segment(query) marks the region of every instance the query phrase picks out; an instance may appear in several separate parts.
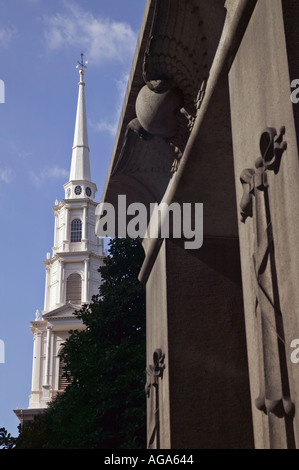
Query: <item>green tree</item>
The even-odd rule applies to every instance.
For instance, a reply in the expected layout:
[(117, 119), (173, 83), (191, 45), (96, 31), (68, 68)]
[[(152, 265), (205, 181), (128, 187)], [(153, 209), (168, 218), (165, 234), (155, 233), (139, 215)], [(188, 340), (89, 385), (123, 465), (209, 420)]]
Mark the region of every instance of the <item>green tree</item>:
[[(138, 275), (144, 256), (142, 247), (137, 241), (128, 239), (116, 239), (110, 241), (109, 254), (105, 260), (105, 265), (99, 269), (103, 280), (100, 290), (100, 295), (94, 297), (89, 305), (85, 305), (74, 314), (86, 325), (85, 331), (73, 331), (66, 341), (61, 355), (64, 365), (65, 374), (69, 381), (69, 385), (64, 393), (53, 400), (45, 414), (44, 431), (38, 429), (38, 435), (45, 437), (44, 448), (89, 448), (118, 449), (125, 448), (132, 449), (145, 448), (145, 396), (144, 392), (145, 372), (145, 294), (144, 287), (138, 280)], [(21, 431), (16, 448), (28, 448), (28, 431), (25, 441)], [(31, 428), (32, 439), (35, 431)]]
[(16, 438), (12, 437), (10, 433), (3, 427), (1, 428), (0, 429), (0, 448), (5, 449), (10, 449), (14, 448), (16, 442)]

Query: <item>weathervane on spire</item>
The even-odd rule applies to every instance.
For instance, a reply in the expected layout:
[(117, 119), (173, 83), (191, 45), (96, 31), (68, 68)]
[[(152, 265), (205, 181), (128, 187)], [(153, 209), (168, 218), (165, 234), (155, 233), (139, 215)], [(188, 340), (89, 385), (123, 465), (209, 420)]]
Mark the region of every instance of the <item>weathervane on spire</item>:
[(84, 62), (83, 58), (84, 54), (82, 52), (81, 55), (81, 60), (80, 62), (78, 61), (77, 60), (78, 64), (76, 67), (77, 68), (79, 68), (79, 65), (83, 71), (84, 68), (87, 68), (88, 61), (86, 61)]

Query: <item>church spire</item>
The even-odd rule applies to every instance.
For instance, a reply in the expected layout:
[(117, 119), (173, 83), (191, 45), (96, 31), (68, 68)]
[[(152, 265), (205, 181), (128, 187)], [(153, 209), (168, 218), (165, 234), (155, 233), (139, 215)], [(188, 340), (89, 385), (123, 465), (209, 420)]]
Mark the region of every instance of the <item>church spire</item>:
[(86, 67), (87, 61), (84, 62), (82, 52), (81, 57), (81, 61), (78, 61), (79, 75), (80, 76), (77, 107), (73, 146), (69, 181), (64, 185), (65, 193), (65, 199), (79, 199), (86, 198), (94, 200), (95, 195), (97, 188), (95, 184), (91, 182), (90, 168), (89, 151), (87, 128), (86, 110), (84, 88), (85, 90), (84, 75), (84, 70)]
[(80, 80), (78, 84), (79, 86), (77, 110), (73, 145), (72, 152), (72, 157), (70, 175), (70, 181), (90, 181), (90, 171), (89, 152), (87, 128), (86, 112), (84, 88), (85, 87), (84, 78), (84, 68), (86, 68), (87, 60), (84, 64), (83, 58), (83, 54), (81, 54), (81, 60), (78, 64)]

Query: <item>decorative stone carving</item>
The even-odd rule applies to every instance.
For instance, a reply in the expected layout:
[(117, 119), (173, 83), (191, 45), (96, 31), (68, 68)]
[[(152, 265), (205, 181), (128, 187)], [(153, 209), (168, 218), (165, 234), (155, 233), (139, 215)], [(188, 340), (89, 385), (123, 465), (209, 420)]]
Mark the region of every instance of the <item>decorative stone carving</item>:
[(146, 370), (147, 375), (149, 376), (149, 380), (146, 384), (145, 389), (146, 394), (149, 398), (150, 394), (150, 390), (152, 386), (157, 387), (158, 382), (158, 378), (162, 378), (164, 369), (165, 369), (164, 358), (165, 360), (165, 354), (163, 354), (161, 349), (156, 349), (153, 354), (153, 364), (148, 366)]
[(245, 222), (248, 217), (252, 217), (252, 198), (256, 193), (256, 189), (263, 191), (268, 187), (267, 174), (267, 170), (272, 170), (276, 175), (279, 171), (282, 154), (287, 149), (287, 143), (283, 139), (285, 132), (285, 127), (282, 127), (277, 135), (276, 129), (267, 127), (263, 132), (260, 139), (260, 146), (261, 156), (255, 161), (255, 169), (244, 169), (240, 176), (240, 180), (243, 187), (243, 196), (240, 203), (241, 213), (241, 221)]
[(202, 19), (204, 15), (200, 8), (201, 3), (196, 0), (185, 0), (184, 4), (177, 0), (154, 0), (154, 12), (148, 42), (144, 56), (142, 74), (145, 86), (141, 88), (136, 101), (136, 117), (128, 124), (121, 154), (121, 159), (124, 155), (126, 147), (132, 133), (141, 138), (159, 137), (167, 142), (173, 152), (173, 162), (172, 171), (176, 171), (179, 161), (182, 156), (196, 117), (204, 96), (209, 71), (217, 42), (215, 44), (215, 38), (209, 37)]
[(132, 131), (137, 134), (140, 139), (143, 140), (150, 140), (152, 137), (152, 135), (147, 132), (142, 126), (138, 119), (136, 118), (135, 118), (128, 124), (126, 133), (125, 140), (126, 142), (127, 137), (129, 132)]
[(153, 135), (160, 136), (166, 139), (170, 139), (176, 135), (178, 131), (178, 127), (177, 114), (183, 106), (183, 96), (181, 91), (177, 88), (171, 88), (161, 93), (153, 91), (145, 85), (139, 92), (136, 102), (136, 112), (138, 120), (143, 128), (149, 133)]
[[(245, 169), (241, 174), (240, 178), (243, 189), (243, 196), (240, 204), (241, 212), (241, 220), (244, 224), (249, 216), (253, 221), (255, 246), (253, 257), (253, 267), (255, 279), (256, 300), (255, 313), (257, 325), (257, 332), (258, 354), (260, 364), (259, 379), (259, 395), (255, 402), (257, 408), (265, 413), (268, 417), (270, 436), (270, 448), (277, 448), (292, 447), (293, 437), (293, 430), (292, 419), (294, 412), (294, 405), (290, 397), (288, 373), (287, 367), (284, 335), (283, 316), (281, 311), (276, 269), (273, 232), (272, 228), (271, 213), (268, 190), (269, 186), (268, 177), (268, 172), (273, 171), (276, 175), (279, 171), (282, 155), (288, 146), (283, 139), (286, 128), (282, 127), (278, 132), (273, 128), (266, 128), (262, 133), (260, 139), (260, 148), (261, 156), (255, 161), (255, 169)], [(281, 431), (284, 427), (289, 429), (287, 433)]]
[(152, 24), (143, 64), (143, 78), (148, 87), (152, 89), (155, 83), (162, 80), (168, 84), (168, 88), (177, 87), (183, 92), (185, 109), (189, 115), (195, 115), (195, 101), (202, 82), (207, 79), (209, 67), (208, 46), (209, 48), (208, 33), (205, 29), (200, 4), (197, 0), (185, 0), (185, 6), (181, 1), (165, 0), (156, 0)]
[(150, 398), (152, 386), (156, 392), (152, 394), (152, 399), (154, 400), (153, 407), (154, 412), (153, 417), (149, 425), (149, 432), (148, 447), (149, 449), (155, 446), (158, 450), (160, 447), (160, 427), (159, 404), (159, 381), (158, 379), (163, 377), (163, 373), (165, 368), (164, 360), (165, 356), (161, 349), (156, 349), (153, 354), (153, 363), (147, 367), (146, 372), (149, 377), (145, 387), (145, 391), (148, 398)]

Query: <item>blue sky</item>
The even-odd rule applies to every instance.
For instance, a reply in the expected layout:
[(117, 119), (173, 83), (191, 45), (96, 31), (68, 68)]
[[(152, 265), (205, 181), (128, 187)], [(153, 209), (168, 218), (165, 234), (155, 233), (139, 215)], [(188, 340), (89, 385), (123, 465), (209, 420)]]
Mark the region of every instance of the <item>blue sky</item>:
[(43, 261), (53, 245), (54, 219), (52, 208), (56, 199), (63, 200), (63, 184), (68, 181), (69, 175), (79, 80), (76, 65), (82, 51), (88, 61), (88, 68), (85, 74), (88, 127), (92, 181), (97, 184), (99, 201), (105, 180), (113, 146), (115, 133), (146, 0), (0, 0), (0, 79), (5, 83), (5, 103), (0, 103), (0, 206), (2, 226), (0, 234), (0, 339), (5, 345), (5, 363), (0, 363), (0, 425), (16, 436), (19, 422), (13, 412), (14, 408), (27, 408), (31, 385), (31, 376), (33, 341), (29, 327), (37, 309), (43, 310), (45, 275)]

